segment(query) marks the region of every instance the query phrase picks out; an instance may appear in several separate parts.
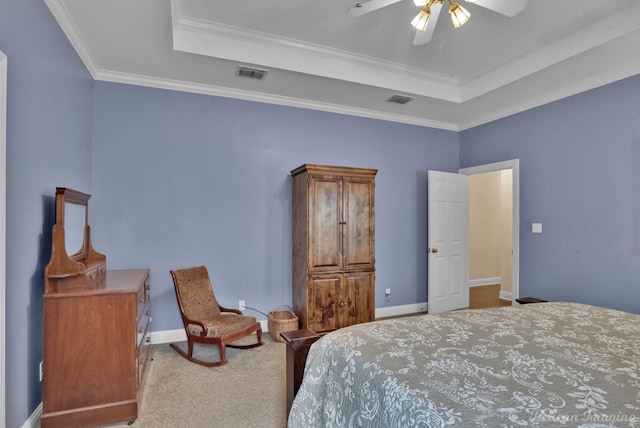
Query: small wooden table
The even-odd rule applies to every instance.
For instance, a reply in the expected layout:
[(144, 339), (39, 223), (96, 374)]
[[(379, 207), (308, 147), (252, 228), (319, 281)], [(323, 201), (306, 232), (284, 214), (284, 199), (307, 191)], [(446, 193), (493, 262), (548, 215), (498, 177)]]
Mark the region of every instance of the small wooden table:
[(286, 399), (287, 401), (286, 406), (287, 418), (294, 398), (302, 382), (306, 359), (310, 346), (321, 337), (310, 329), (305, 328), (294, 331), (282, 332), (280, 335), (286, 343)]
[(547, 302), (547, 300), (545, 300), (533, 297), (524, 297), (522, 298), (516, 298), (516, 302), (520, 303), (521, 304), (525, 304), (536, 303)]

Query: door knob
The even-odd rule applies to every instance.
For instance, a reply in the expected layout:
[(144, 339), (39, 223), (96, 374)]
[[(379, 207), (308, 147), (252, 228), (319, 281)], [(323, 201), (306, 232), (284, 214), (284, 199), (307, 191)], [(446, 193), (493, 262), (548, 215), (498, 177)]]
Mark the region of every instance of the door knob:
[(433, 253), (438, 253), (438, 249), (436, 248), (430, 248), (429, 247), (428, 252)]

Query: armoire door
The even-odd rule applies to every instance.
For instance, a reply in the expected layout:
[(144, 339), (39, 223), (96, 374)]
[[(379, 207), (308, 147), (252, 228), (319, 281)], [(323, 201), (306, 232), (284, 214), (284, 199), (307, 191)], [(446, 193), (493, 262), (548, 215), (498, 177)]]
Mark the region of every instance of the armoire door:
[(309, 195), (309, 272), (333, 271), (342, 269), (342, 189), (343, 185), (341, 177), (331, 176), (310, 176)]
[(307, 328), (318, 332), (334, 330), (341, 327), (340, 317), (345, 308), (340, 303), (344, 302), (343, 293), (343, 275), (339, 274), (324, 274), (320, 275), (312, 275), (309, 280), (308, 287), (308, 305), (307, 303), (308, 317)]
[(375, 272), (353, 272), (345, 274), (345, 290), (353, 296), (350, 305), (349, 311), (352, 316), (349, 320), (350, 324), (344, 324), (347, 325), (373, 321), (375, 318), (374, 296), (375, 292)]
[(373, 269), (375, 264), (374, 215), (374, 180), (354, 177), (344, 177), (343, 190), (343, 220), (342, 224), (343, 242), (343, 265), (345, 270), (352, 270)]

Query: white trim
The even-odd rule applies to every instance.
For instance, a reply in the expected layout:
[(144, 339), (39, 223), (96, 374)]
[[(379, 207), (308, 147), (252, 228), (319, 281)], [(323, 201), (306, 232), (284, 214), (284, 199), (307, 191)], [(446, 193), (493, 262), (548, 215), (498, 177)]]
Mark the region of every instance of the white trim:
[(484, 278), (469, 280), (469, 287), (481, 286), (488, 285), (499, 284), (503, 283), (501, 277), (487, 277), (489, 278)]
[[(426, 302), (412, 304), (395, 306), (392, 307), (376, 308), (375, 313), (375, 319), (394, 316), (398, 316), (422, 312), (426, 314), (427, 306)], [(183, 328), (178, 329), (151, 332), (151, 344), (162, 344), (166, 343), (186, 341), (186, 334)], [(268, 320), (260, 320), (263, 332), (264, 333), (268, 333)]]
[(22, 426), (21, 428), (38, 428), (41, 426), (40, 421), (43, 411), (43, 403), (41, 402), (38, 406), (32, 413)]
[(398, 316), (416, 313), (426, 313), (427, 309), (427, 302), (423, 302), (411, 304), (388, 307), (376, 308), (375, 313), (375, 319), (394, 316)]
[(595, 25), (591, 25), (562, 38), (553, 40), (548, 43), (542, 42), (538, 45), (522, 51), (491, 65), (486, 69), (469, 78), (462, 81), (460, 95), (461, 102), (471, 100), (538, 72), (542, 72), (567, 59), (581, 54), (619, 38), (624, 37), (638, 30), (637, 12), (640, 11), (640, 3), (636, 3), (632, 9), (623, 8), (618, 12), (597, 21)]
[(346, 81), (425, 96), (459, 104), (461, 100), (459, 78), (445, 74), (431, 72), (423, 69), (342, 50), (300, 41), (219, 23), (181, 16), (174, 19), (173, 36), (173, 50), (224, 59), (236, 62), (257, 64)]
[(107, 70), (101, 70), (92, 74), (95, 80), (170, 90), (244, 100), (334, 113), (407, 124), (459, 132), (459, 126), (454, 123), (398, 114), (389, 113), (380, 111), (341, 105), (279, 95), (224, 87), (220, 86), (201, 84), (176, 80), (146, 76)]
[[(5, 407), (6, 377), (6, 278), (6, 112), (7, 108), (6, 104), (7, 96), (7, 56), (0, 50), (0, 196), (0, 309), (0, 409), (0, 415), (7, 415)], [(0, 428), (4, 428), (6, 423), (6, 417), (3, 416), (0, 420)]]
[(151, 332), (151, 345), (158, 344), (187, 341), (186, 334), (183, 327), (179, 329), (169, 330), (155, 332)]
[(520, 246), (519, 245), (520, 221), (519, 200), (520, 202), (519, 193), (520, 188), (519, 181), (519, 158), (505, 161), (459, 169), (459, 173), (468, 175), (512, 169), (512, 197), (513, 201), (512, 222), (512, 280), (512, 303), (519, 297), (519, 262), (520, 258), (519, 253)]
[[(469, 287), (483, 286), (488, 285), (499, 284), (503, 283), (501, 277), (490, 277), (486, 278), (483, 278), (471, 280), (469, 282)], [(513, 301), (513, 293), (510, 291), (499, 290), (499, 299)]]
[(84, 39), (81, 33), (75, 24), (68, 9), (64, 1), (48, 0), (44, 0), (50, 11), (57, 21), (59, 25), (74, 48), (87, 69), (94, 78), (100, 67)]
[(501, 290), (499, 294), (499, 299), (513, 301), (513, 293), (508, 291), (505, 291)]
[[(183, 327), (179, 329), (168, 330), (153, 332), (151, 332), (151, 344), (160, 344), (186, 341), (187, 339), (186, 334)], [(268, 332), (268, 320), (260, 320), (261, 326), (264, 334)]]

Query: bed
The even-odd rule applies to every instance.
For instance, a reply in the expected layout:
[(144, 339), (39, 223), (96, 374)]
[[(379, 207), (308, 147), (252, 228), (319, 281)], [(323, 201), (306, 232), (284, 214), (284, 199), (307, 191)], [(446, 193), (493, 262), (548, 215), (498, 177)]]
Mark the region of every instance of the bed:
[(608, 427), (640, 427), (640, 315), (576, 303), (554, 302), (485, 309), (464, 310), (435, 315), (424, 315), (360, 324), (334, 331), (315, 342), (309, 350), (302, 383), (294, 400), (288, 420), (288, 428), (329, 427), (524, 427), (533, 426)]

